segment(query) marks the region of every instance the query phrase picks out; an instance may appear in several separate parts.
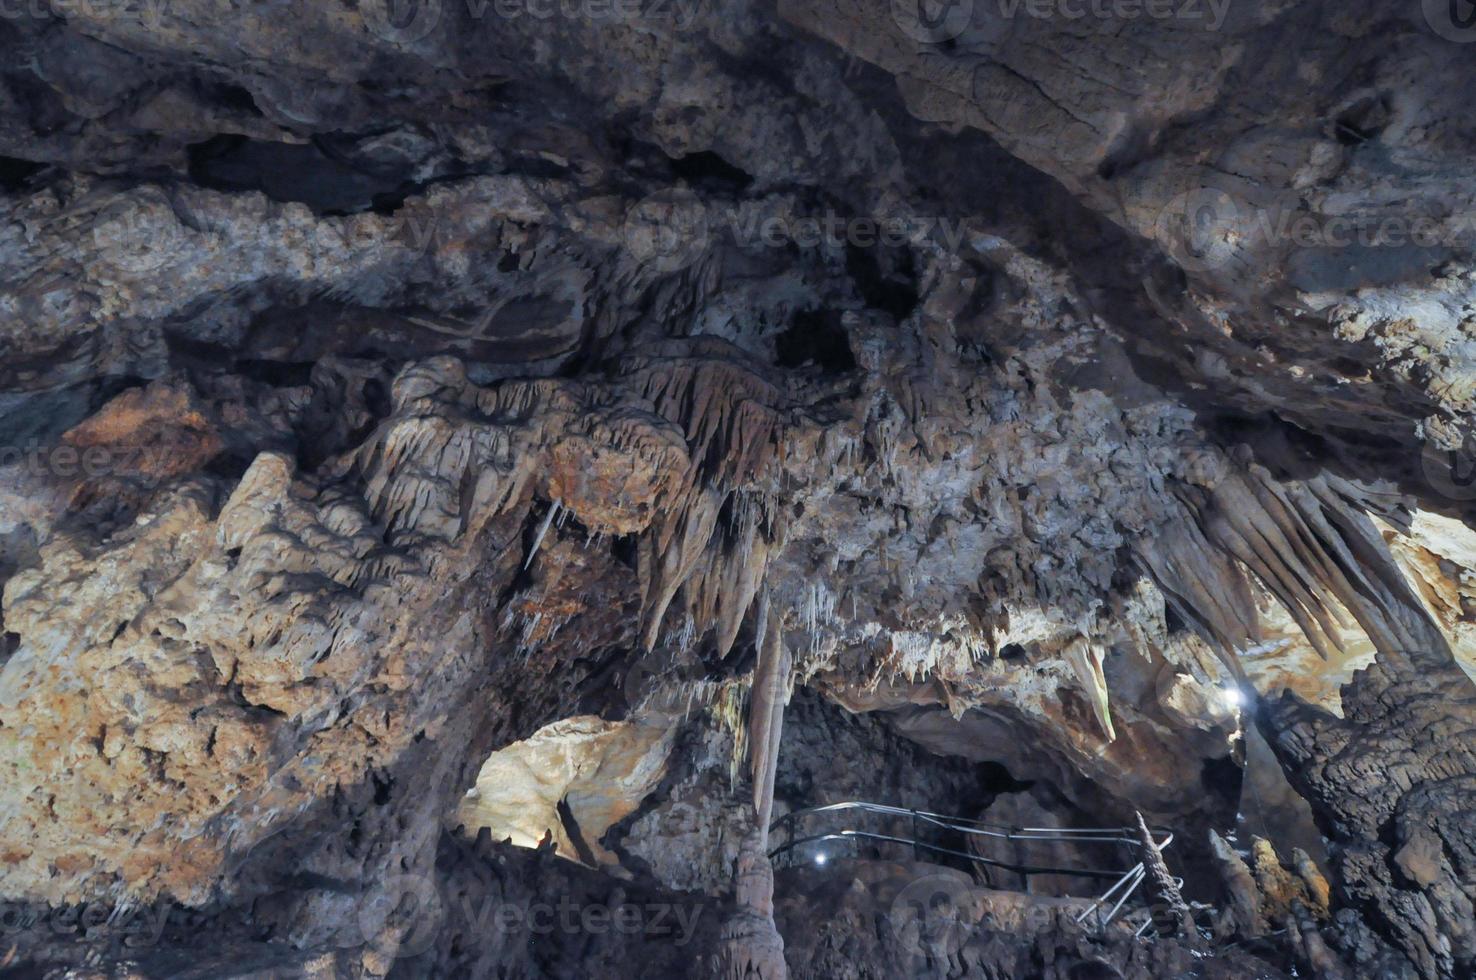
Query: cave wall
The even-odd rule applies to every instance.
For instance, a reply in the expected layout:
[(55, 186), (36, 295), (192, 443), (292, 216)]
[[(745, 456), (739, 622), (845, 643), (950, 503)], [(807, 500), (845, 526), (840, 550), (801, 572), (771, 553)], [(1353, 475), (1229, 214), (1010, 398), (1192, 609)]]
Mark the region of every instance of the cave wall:
[[(672, 747), (665, 773), (609, 794), (629, 759), (584, 776), (585, 851), (566, 832), (558, 850), (604, 871), (545, 861), (529, 894), (624, 888), (723, 899), (751, 819), (744, 724), (758, 649), (774, 634), (795, 665), (776, 790), (781, 810), (855, 795), (979, 813), (999, 773), (1050, 786), (1053, 809), (1126, 822), (1135, 811), (1185, 830), (1190, 878), (1210, 889), (1207, 830), (1233, 827), (1241, 728), (1254, 716), (1327, 837), (1337, 911), (1299, 936), (1266, 963), (1446, 977), (1471, 968), (1469, 842), (1462, 837), (1472, 638), (1472, 327), (1467, 36), (1429, 4), (1201, 4), (1202, 18), (1060, 19), (965, 3), (925, 31), (894, 4), (647, 4), (627, 18), (502, 16), (476, 4), (260, 6), (174, 1), (29, 10), (0, 26), (0, 834), (0, 896), (27, 909), (179, 903), (265, 968), (456, 975), (474, 963), (537, 975), (643, 959), (685, 971), (719, 943), (715, 916), (697, 954), (613, 939), (479, 944), (465, 927), (436, 927), (423, 960), (399, 955), (427, 932), (398, 910), (392, 882), (407, 873), (464, 898), (468, 863), (534, 860), (476, 837), (461, 810), (486, 760), (577, 718), (601, 728), (655, 718)], [(1065, 974), (1096, 957), (1126, 970), (1190, 969), (1188, 953), (1050, 952), (1058, 923), (1036, 944), (948, 962)], [(791, 943), (794, 973), (903, 968), (852, 913), (826, 941)], [(91, 953), (33, 938), (15, 956), (59, 964)], [(821, 894), (798, 882), (778, 921), (792, 931)], [(574, 811), (565, 782), (538, 805)]]

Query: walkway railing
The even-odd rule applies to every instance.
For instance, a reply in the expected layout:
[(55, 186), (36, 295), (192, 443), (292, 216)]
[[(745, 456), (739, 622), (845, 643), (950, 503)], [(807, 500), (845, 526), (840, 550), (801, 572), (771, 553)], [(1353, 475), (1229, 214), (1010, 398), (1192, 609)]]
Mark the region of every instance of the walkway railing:
[[(977, 853), (962, 851), (923, 839), (921, 830), (931, 828), (956, 832), (969, 838), (1008, 842), (1047, 842), (1119, 845), (1129, 854), (1141, 854), (1142, 844), (1135, 829), (1126, 827), (1085, 829), (1010, 827), (929, 812), (861, 801), (850, 801), (789, 812), (770, 827), (771, 838), (777, 828), (785, 834), (785, 841), (770, 852), (771, 860), (794, 854), (801, 846), (839, 840), (849, 842), (854, 854), (863, 840), (911, 846), (915, 860), (922, 860), (924, 851), (961, 858), (986, 868), (998, 868), (1027, 877), (1048, 874), (1110, 881), (1114, 882), (1075, 918), (1082, 925), (1095, 916), (1096, 929), (1103, 930), (1117, 918), (1147, 876), (1142, 860), (1127, 868), (1057, 867), (990, 858)], [(905, 836), (848, 828), (799, 836), (795, 833), (801, 824), (817, 817), (826, 822), (857, 813), (910, 820), (910, 833)], [(1160, 852), (1173, 843), (1173, 833), (1156, 827), (1151, 832)], [(1135, 932), (1139, 937), (1148, 931), (1153, 921), (1151, 913)]]

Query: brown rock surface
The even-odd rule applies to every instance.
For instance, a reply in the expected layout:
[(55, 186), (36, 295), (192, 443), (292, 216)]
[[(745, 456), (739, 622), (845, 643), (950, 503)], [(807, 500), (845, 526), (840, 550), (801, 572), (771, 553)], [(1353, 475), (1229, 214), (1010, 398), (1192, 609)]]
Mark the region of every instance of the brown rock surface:
[[(0, 923), (101, 908), (109, 922), (63, 943), (26, 927), (14, 967), (133, 970), (113, 941), (123, 913), (186, 906), (139, 970), (187, 974), (618, 976), (711, 963), (742, 842), (762, 836), (764, 818), (851, 799), (1074, 828), (1148, 822), (1177, 832), (1160, 874), (1185, 878), (1180, 942), (1077, 929), (1078, 895), (974, 894), (963, 841), (938, 884), (967, 918), (880, 924), (909, 874), (882, 852), (837, 878), (789, 867), (773, 897), (783, 946), (751, 929), (764, 975), (993, 977), (1370, 975), (1463, 977), (1476, 959), (1471, 833), (1476, 653), (1476, 272), (1468, 25), (1442, 3), (1099, 4), (1079, 18), (1064, 3), (399, 3), (266, 5), (152, 1), (17, 5), (0, 18), (0, 610)], [(628, 895), (673, 908), (714, 905), (685, 939), (577, 925), (509, 934), (464, 911), (568, 895), (608, 913)], [(1194, 956), (1207, 905), (1220, 907), (1219, 940)], [(1272, 742), (1286, 778), (1270, 776), (1248, 719)], [(1247, 866), (1222, 835), (1267, 835)], [(431, 895), (462, 907), (447, 921), (418, 914)]]

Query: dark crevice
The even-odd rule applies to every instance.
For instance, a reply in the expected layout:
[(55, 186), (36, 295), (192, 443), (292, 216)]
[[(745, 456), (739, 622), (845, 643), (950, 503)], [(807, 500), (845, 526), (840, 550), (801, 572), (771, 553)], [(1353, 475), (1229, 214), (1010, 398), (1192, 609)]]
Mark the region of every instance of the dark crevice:
[(638, 558), (639, 536), (634, 533), (616, 537), (611, 540), (611, 555), (613, 559), (633, 571), (637, 569)]
[(45, 164), (33, 162), (12, 157), (0, 156), (0, 189), (7, 193), (13, 193), (23, 189), (30, 177), (45, 167)]
[(304, 362), (292, 362), (258, 359), (242, 359), (235, 362), (234, 368), (235, 372), (247, 378), (272, 387), (302, 387), (311, 384), (313, 364)]
[(245, 113), (254, 117), (260, 118), (264, 116), (253, 95), (244, 87), (234, 84), (221, 84), (214, 87), (212, 94), (214, 102), (227, 109)]
[(354, 160), (349, 153), (327, 137), (310, 143), (294, 144), (255, 140), (236, 134), (222, 134), (187, 147), (189, 176), (200, 186), (227, 192), (257, 191), (276, 201), (303, 203), (324, 217), (372, 211), (389, 215), (401, 207), (407, 198), (434, 183), (467, 175), (471, 170), (460, 166), (431, 180), (414, 180), (414, 164), (407, 160), (392, 164)]
[(753, 176), (733, 165), (713, 151), (699, 151), (671, 160), (671, 169), (674, 175), (686, 181), (694, 187), (707, 191), (735, 193), (744, 190), (753, 180)]
[(1360, 100), (1337, 116), (1332, 127), (1334, 138), (1343, 146), (1357, 146), (1376, 138), (1388, 124), (1391, 115), (1389, 107), (1383, 98), (1375, 96)]
[[(905, 249), (880, 247), (864, 248), (849, 242), (845, 249), (845, 268), (867, 305), (885, 311), (900, 321), (910, 315), (919, 302), (918, 284), (911, 252)], [(883, 269), (884, 260), (889, 268)]]
[(827, 372), (838, 373), (853, 370), (857, 365), (849, 344), (847, 333), (842, 324), (842, 314), (837, 310), (801, 310), (794, 313), (789, 327), (775, 338), (777, 359), (781, 367), (795, 368), (812, 364)]
[(1206, 759), (1203, 763), (1200, 776), (1200, 782), (1204, 789), (1219, 802), (1219, 809), (1229, 812), (1233, 812), (1240, 797), (1245, 771), (1232, 754), (1213, 759)]
[(599, 866), (590, 847), (584, 839), (577, 820), (574, 815), (566, 796), (559, 799), (556, 807), (563, 831), (574, 847), (578, 860), (592, 867)]
[(304, 203), (320, 214), (360, 212), (373, 207), (377, 196), (398, 191), (402, 182), (363, 173), (327, 156), (314, 144), (286, 144), (253, 140), (232, 134), (217, 136), (188, 148), (190, 179), (207, 188), (228, 192), (257, 191), (276, 201)]

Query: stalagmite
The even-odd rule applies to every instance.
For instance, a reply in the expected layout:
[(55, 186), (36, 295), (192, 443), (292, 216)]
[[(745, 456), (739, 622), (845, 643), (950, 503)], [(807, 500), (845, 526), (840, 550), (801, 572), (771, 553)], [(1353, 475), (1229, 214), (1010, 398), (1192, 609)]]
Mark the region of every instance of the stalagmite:
[(1289, 915), (1294, 902), (1306, 902), (1306, 892), (1301, 880), (1295, 877), (1282, 866), (1279, 856), (1270, 841), (1258, 836), (1252, 836), (1252, 865), (1257, 887), (1261, 897), (1261, 909), (1264, 923), (1272, 928), (1281, 922)]
[(789, 656), (782, 642), (780, 614), (770, 609), (767, 593), (760, 601), (759, 624), (763, 631), (750, 704), (749, 750), (756, 824), (744, 840), (735, 868), (735, 911), (723, 925), (716, 972), (726, 980), (779, 980), (788, 976), (783, 954), (784, 945), (774, 921), (773, 896), (774, 877), (768, 854), (768, 827), (772, 815), (774, 785), (789, 670)]
[(1308, 908), (1319, 918), (1325, 919), (1328, 915), (1331, 904), (1331, 887), (1326, 878), (1311, 857), (1302, 848), (1294, 848), (1292, 852), (1293, 867), (1307, 890)]
[(1224, 885), (1229, 902), (1228, 910), (1239, 934), (1246, 937), (1255, 937), (1263, 934), (1260, 894), (1249, 867), (1219, 834), (1210, 829), (1209, 834), (1210, 850)]
[(766, 852), (765, 835), (762, 827), (755, 827), (744, 839), (734, 869), (735, 910), (722, 926), (714, 971), (722, 980), (786, 980), (788, 973), (784, 955), (784, 943), (775, 925), (773, 899), (774, 873)]
[(1135, 811), (1140, 856), (1145, 872), (1144, 884), (1155, 924), (1162, 935), (1178, 935), (1198, 946), (1200, 937), (1191, 912), (1181, 894), (1177, 883), (1168, 869), (1153, 835), (1140, 812)]
[(1304, 963), (1314, 980), (1353, 980), (1353, 975), (1327, 944), (1320, 933), (1314, 913), (1299, 901), (1293, 904), (1292, 914), (1287, 920), (1287, 929), (1300, 953)]
[[(702, 975), (823, 980), (1305, 976), (1476, 979), (1476, 535), (1476, 270), (1470, 2), (1183, 3), (1183, 17), (1014, 17), (988, 3), (945, 0), (684, 0), (630, 17), (477, 17), (472, 5), (428, 1), (12, 3), (0, 15), (0, 356), (0, 975), (217, 975), (656, 978)], [(203, 914), (140, 947), (113, 928), (129, 913), (177, 901)], [(991, 875), (989, 894), (926, 858), (929, 844), (1041, 871)], [(112, 920), (64, 937), (10, 928), (59, 904)], [(767, 859), (776, 814), (803, 850)], [(508, 845), (453, 829), (476, 811)], [(941, 828), (925, 814), (967, 814), (975, 827)], [(1116, 879), (1132, 896), (1087, 908)]]

